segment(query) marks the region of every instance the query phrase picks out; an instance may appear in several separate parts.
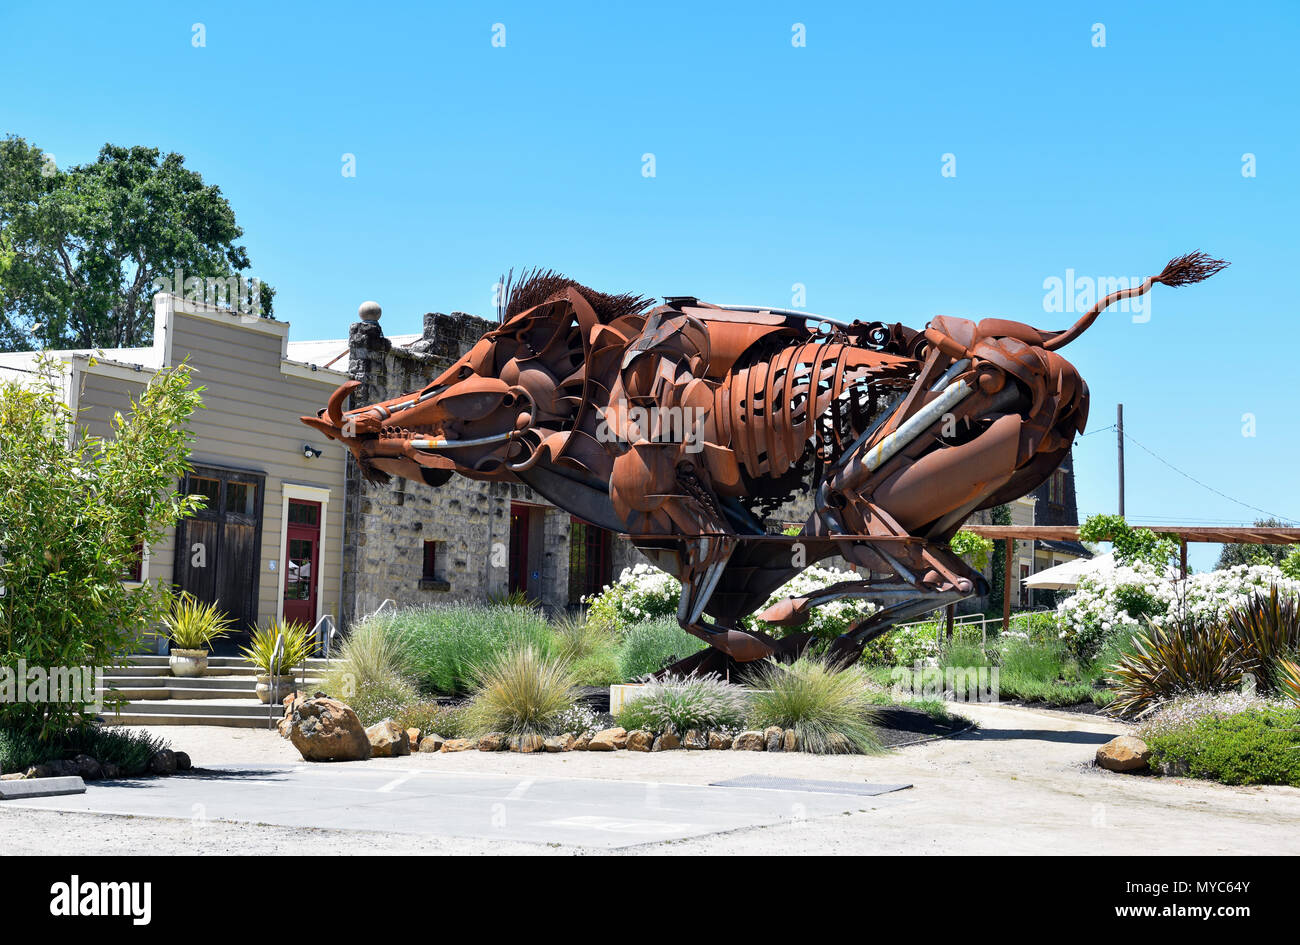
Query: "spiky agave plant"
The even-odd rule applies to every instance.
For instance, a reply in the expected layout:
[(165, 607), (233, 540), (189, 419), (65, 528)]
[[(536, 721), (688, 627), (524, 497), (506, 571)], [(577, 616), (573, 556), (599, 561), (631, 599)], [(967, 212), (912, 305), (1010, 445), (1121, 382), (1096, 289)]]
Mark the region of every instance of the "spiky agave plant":
[[(305, 662), (316, 651), (316, 643), (310, 628), (304, 623), (290, 621), (284, 622), (277, 620), (262, 628), (257, 629), (251, 636), (249, 645), (241, 649), (241, 654), (267, 675), (277, 672), (282, 675), (289, 675), (293, 668)], [(284, 641), (284, 649), (279, 660), (274, 659), (277, 639), (282, 634)]]
[(1244, 672), (1251, 671), (1254, 664), (1234, 635), (1219, 623), (1203, 619), (1187, 618), (1168, 622), (1147, 621), (1147, 629), (1133, 633), (1131, 650), (1120, 657), (1109, 672), (1115, 681), (1115, 700), (1106, 708), (1109, 713), (1124, 716), (1138, 716), (1177, 696), (1200, 692), (1217, 692), (1240, 686)]
[(860, 668), (804, 656), (788, 666), (768, 661), (751, 675), (751, 682), (755, 689), (750, 698), (750, 722), (756, 726), (777, 726), (795, 730), (801, 750), (819, 754), (874, 753), (882, 750), (874, 726), (877, 713), (871, 702), (866, 678)]
[(1300, 664), (1289, 660), (1279, 660), (1276, 668), (1279, 685), (1279, 692), (1300, 707)]
[(1249, 671), (1256, 673), (1258, 689), (1265, 692), (1274, 692), (1280, 689), (1284, 680), (1279, 674), (1279, 662), (1300, 650), (1300, 598), (1280, 592), (1275, 583), (1267, 592), (1253, 592), (1246, 602), (1230, 609), (1226, 613), (1227, 627), (1242, 649), (1243, 658), (1250, 662)]
[(198, 651), (210, 650), (213, 642), (228, 633), (234, 624), (215, 603), (202, 602), (187, 592), (182, 592), (173, 602), (168, 612), (161, 620), (162, 629), (159, 633), (167, 638), (175, 649)]
[(476, 734), (500, 732), (513, 736), (554, 734), (559, 719), (574, 706), (578, 694), (568, 662), (549, 656), (530, 644), (510, 648), (494, 655), (473, 670), (474, 689), (465, 711), (466, 728)]

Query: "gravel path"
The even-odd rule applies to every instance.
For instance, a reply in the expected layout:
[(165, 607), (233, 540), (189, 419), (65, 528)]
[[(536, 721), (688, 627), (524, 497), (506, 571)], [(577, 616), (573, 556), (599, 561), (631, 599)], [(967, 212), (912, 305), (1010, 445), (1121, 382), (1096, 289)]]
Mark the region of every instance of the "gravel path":
[[(1090, 765), (1097, 745), (1126, 730), (1123, 724), (1093, 716), (993, 705), (969, 705), (959, 710), (980, 722), (980, 728), (956, 738), (907, 747), (879, 757), (723, 752), (514, 754), (470, 752), (354, 762), (391, 771), (449, 771), (698, 784), (754, 773), (809, 779), (912, 783), (913, 789), (884, 799), (855, 799), (855, 813), (630, 848), (619, 852), (668, 854), (731, 853), (1038, 853), (1127, 854), (1300, 853), (1300, 790), (1283, 787), (1234, 788), (1197, 781), (1111, 774)], [(24, 810), (0, 805), (0, 847), (9, 853), (162, 854), (262, 853), (268, 849), (306, 853), (579, 853), (592, 851), (494, 840), (289, 828), (206, 821), (199, 837), (189, 821)], [(246, 764), (300, 762), (291, 745), (272, 732), (196, 727), (162, 729), (175, 747), (189, 752), (197, 768)]]

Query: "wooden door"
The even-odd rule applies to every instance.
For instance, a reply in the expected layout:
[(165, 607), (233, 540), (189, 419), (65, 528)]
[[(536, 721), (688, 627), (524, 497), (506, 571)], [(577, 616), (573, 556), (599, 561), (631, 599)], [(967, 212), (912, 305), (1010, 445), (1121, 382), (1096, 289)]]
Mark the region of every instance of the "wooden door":
[(286, 536), (286, 556), (284, 572), (285, 585), (283, 615), (285, 620), (314, 626), (317, 615), (318, 572), (320, 560), (320, 527), (321, 503), (299, 500), (289, 500)]
[(215, 602), (235, 624), (233, 632), (218, 644), (218, 652), (232, 652), (246, 641), (258, 620), (258, 584), (265, 477), (257, 473), (198, 466), (181, 483), (181, 492), (202, 496), (205, 507), (177, 525), (174, 579), (179, 588), (206, 602)]

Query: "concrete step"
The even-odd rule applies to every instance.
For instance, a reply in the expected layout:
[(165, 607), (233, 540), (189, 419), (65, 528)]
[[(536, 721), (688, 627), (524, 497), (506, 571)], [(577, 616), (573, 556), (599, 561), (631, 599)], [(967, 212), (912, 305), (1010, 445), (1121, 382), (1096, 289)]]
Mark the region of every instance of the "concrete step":
[(234, 728), (272, 728), (280, 718), (273, 717), (270, 725), (265, 717), (245, 716), (205, 715), (136, 714), (124, 709), (121, 714), (104, 716), (106, 724), (150, 727), (198, 725)]
[[(135, 655), (123, 658), (120, 664), (109, 669), (108, 675), (119, 676), (157, 676), (170, 677), (170, 665), (168, 656)], [(223, 677), (236, 676), (252, 678), (260, 672), (253, 664), (241, 657), (209, 656), (205, 677)], [(328, 669), (333, 661), (313, 658), (306, 661), (305, 666), (295, 667), (300, 673), (304, 667), (309, 678), (317, 678)]]
[[(267, 718), (268, 706), (256, 699), (222, 698), (197, 700), (153, 699), (132, 700), (121, 708), (119, 713), (105, 711), (104, 716), (107, 721), (116, 721), (116, 715), (146, 716), (237, 717)], [(271, 717), (277, 719), (283, 715), (283, 706), (276, 705), (271, 707)]]

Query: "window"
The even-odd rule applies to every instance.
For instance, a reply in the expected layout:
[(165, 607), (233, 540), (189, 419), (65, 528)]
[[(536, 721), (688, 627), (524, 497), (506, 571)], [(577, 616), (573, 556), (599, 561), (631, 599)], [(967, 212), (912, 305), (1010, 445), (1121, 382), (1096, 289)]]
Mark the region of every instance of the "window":
[(439, 591), (445, 592), (450, 590), (451, 585), (440, 573), (443, 566), (442, 555), (440, 547), (442, 542), (438, 540), (424, 540), (422, 549), (423, 553), (422, 569), (419, 586), (422, 590)]
[(219, 501), (221, 484), (220, 479), (197, 476), (190, 476), (187, 483), (187, 494), (201, 496), (205, 501), (204, 510), (214, 512), (219, 510)]
[(609, 531), (572, 517), (571, 524), (569, 559), (569, 606), (581, 605), (582, 598), (599, 592), (611, 579), (611, 553), (612, 539)]
[(436, 573), (437, 567), (437, 548), (438, 542), (434, 540), (426, 540), (423, 544), (423, 559), (422, 580), (429, 581), (437, 579)]
[(134, 556), (132, 560), (124, 569), (122, 575), (122, 580), (129, 582), (142, 582), (144, 551), (142, 544), (136, 544), (134, 552)]
[(1059, 469), (1054, 471), (1049, 480), (1049, 493), (1048, 498), (1049, 504), (1061, 506), (1065, 505), (1066, 473)]
[(294, 524), (315, 527), (319, 527), (320, 505), (315, 503), (290, 501), (288, 508), (288, 524)]
[(229, 481), (226, 485), (226, 491), (225, 512), (230, 513), (251, 516), (256, 515), (256, 484), (243, 482)]

